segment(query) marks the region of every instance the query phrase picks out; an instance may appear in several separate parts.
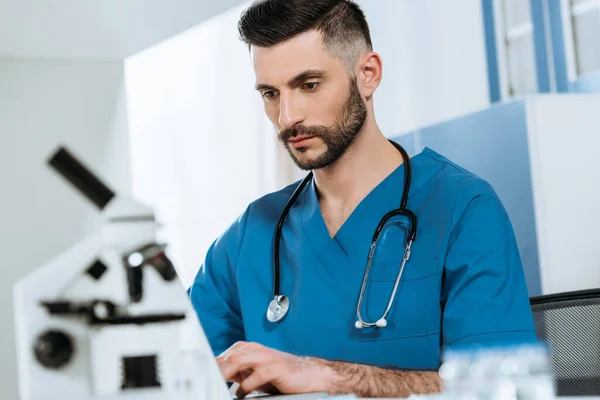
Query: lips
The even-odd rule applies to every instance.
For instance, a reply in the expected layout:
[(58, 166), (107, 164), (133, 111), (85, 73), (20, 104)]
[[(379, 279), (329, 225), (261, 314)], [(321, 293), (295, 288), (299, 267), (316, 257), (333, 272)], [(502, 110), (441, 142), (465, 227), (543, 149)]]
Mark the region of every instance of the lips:
[(311, 141), (315, 136), (303, 136), (299, 137), (294, 137), (289, 140), (289, 144), (292, 148), (299, 149), (308, 147), (310, 145)]
[(296, 143), (313, 138), (315, 136), (295, 136), (297, 137), (290, 138), (289, 141), (291, 143)]

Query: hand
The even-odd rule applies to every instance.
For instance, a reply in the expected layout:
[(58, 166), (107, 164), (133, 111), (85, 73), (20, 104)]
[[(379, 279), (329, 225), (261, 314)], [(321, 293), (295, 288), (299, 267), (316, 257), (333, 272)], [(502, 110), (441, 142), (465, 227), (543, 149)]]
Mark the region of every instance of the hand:
[(217, 362), (226, 381), (240, 383), (236, 396), (243, 397), (255, 390), (272, 394), (279, 393), (290, 394), (326, 391), (326, 368), (318, 359), (301, 357), (271, 349), (256, 343), (244, 342), (237, 342), (227, 350), (217, 357)]

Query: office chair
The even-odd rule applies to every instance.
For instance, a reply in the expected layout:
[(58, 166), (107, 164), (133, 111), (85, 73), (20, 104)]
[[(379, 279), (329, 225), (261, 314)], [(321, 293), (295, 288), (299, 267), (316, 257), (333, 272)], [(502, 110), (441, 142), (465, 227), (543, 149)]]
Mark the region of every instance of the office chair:
[(549, 347), (549, 367), (556, 381), (557, 396), (600, 396), (600, 289), (593, 289), (532, 297), (530, 300), (538, 339)]

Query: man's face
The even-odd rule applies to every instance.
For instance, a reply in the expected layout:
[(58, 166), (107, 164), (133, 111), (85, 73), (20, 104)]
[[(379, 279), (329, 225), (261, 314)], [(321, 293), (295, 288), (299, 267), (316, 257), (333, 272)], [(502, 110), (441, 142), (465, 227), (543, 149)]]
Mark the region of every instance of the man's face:
[(350, 78), (347, 71), (339, 60), (326, 51), (319, 32), (314, 30), (302, 34), (270, 48), (252, 47), (252, 52), (257, 88), (263, 99), (266, 113), (278, 132), (279, 138), (298, 167), (305, 170), (320, 169), (334, 163), (345, 151), (361, 130), (367, 115), (366, 105), (359, 91), (355, 78)]

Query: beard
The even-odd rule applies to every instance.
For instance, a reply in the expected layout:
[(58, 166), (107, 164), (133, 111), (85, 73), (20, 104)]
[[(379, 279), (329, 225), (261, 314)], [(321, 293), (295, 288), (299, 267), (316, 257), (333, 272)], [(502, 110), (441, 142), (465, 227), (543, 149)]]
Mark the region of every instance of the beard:
[[(313, 126), (307, 127), (303, 125), (298, 125), (280, 132), (278, 137), (297, 167), (303, 170), (311, 170), (324, 168), (336, 162), (346, 151), (361, 131), (367, 116), (367, 110), (365, 102), (361, 96), (355, 79), (351, 79), (349, 87), (350, 91), (347, 99), (342, 108), (336, 117), (334, 124), (330, 127), (322, 126)], [(321, 138), (326, 147), (325, 152), (314, 158), (301, 158), (297, 157), (288, 145), (288, 139), (297, 136), (312, 136)], [(299, 148), (295, 150), (301, 154), (306, 152), (309, 148)]]

